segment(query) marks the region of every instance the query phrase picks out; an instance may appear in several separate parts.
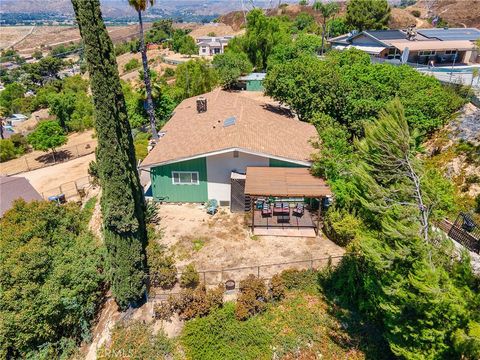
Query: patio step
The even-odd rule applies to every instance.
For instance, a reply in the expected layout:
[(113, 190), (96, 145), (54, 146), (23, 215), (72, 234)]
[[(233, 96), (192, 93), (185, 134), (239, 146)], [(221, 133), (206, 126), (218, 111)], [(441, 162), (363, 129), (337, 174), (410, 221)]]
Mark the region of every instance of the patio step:
[(251, 211), (252, 201), (251, 202), (251, 197), (249, 195), (245, 195), (245, 211), (247, 212)]

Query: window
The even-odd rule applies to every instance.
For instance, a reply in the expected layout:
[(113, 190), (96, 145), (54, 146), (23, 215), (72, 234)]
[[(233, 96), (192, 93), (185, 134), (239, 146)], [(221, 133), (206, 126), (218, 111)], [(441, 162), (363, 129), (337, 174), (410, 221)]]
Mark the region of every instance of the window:
[(420, 51), (419, 54), (419, 56), (431, 56), (436, 55), (436, 51)]
[(199, 173), (197, 172), (181, 171), (173, 171), (172, 174), (172, 183), (175, 185), (198, 185), (199, 183)]
[(457, 51), (455, 50), (446, 50), (445, 53), (445, 55), (456, 55), (457, 53)]

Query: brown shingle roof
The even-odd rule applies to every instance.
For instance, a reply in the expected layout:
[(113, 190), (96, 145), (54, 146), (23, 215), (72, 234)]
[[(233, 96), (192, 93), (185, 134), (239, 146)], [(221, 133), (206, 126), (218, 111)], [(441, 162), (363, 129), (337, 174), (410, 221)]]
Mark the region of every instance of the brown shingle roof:
[(308, 168), (287, 168), (265, 167), (247, 167), (245, 189), (245, 194), (256, 196), (269, 196), (292, 197), (320, 197), (332, 195), (330, 188), (323, 179), (313, 176)]
[[(237, 92), (228, 92), (218, 89), (201, 96), (207, 99), (209, 109), (204, 113), (197, 113), (196, 104), (197, 97), (186, 99), (176, 108), (173, 116), (162, 129), (165, 134), (154, 148), (142, 162), (141, 167), (145, 168), (153, 165), (179, 161), (201, 155), (230, 149), (239, 149), (289, 160), (308, 162), (314, 150), (310, 142), (319, 138), (314, 126), (283, 114), (275, 107), (265, 101), (249, 98)], [(232, 117), (236, 118), (234, 125), (224, 127), (224, 120)]]
[(28, 202), (35, 200), (42, 200), (42, 197), (40, 195), (33, 187), (26, 178), (22, 177), (12, 177), (0, 176), (0, 216), (3, 216), (4, 213), (12, 207), (14, 201), (21, 198)]

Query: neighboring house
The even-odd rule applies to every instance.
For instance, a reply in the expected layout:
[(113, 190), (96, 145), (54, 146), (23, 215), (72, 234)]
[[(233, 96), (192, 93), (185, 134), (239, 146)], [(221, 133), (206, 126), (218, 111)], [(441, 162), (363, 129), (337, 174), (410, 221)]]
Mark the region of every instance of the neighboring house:
[(356, 48), (369, 54), (374, 58), (386, 59), (418, 64), (429, 64), (432, 60), (435, 64), (450, 63), (474, 63), (478, 61), (478, 50), (475, 45), (475, 41), (480, 39), (480, 30), (473, 28), (450, 28), (436, 29), (398, 30), (373, 30), (347, 34), (329, 39), (332, 48), (340, 50), (351, 48)]
[(252, 99), (241, 93), (216, 90), (197, 98), (190, 98), (185, 100), (176, 108), (173, 116), (162, 129), (160, 139), (157, 144), (140, 165), (140, 169), (150, 170), (152, 195), (155, 200), (169, 202), (187, 202), (200, 203), (215, 199), (225, 206), (231, 203), (231, 185), (233, 180), (244, 175), (248, 166), (273, 167), (311, 167), (311, 155), (314, 151), (311, 141), (317, 141), (317, 132), (314, 126), (283, 114), (280, 108), (260, 100)]
[(25, 121), (29, 118), (28, 117), (22, 114), (12, 114), (11, 116), (6, 119), (6, 124), (11, 126), (15, 126), (15, 125)]
[(266, 76), (266, 73), (250, 73), (249, 75), (243, 76), (238, 79), (238, 82), (241, 88), (243, 88), (248, 91), (264, 91), (263, 82)]
[(13, 206), (13, 202), (18, 199), (22, 199), (28, 202), (38, 200), (42, 200), (42, 198), (38, 192), (37, 192), (26, 178), (22, 177), (14, 177), (0, 176), (0, 217)]
[(224, 53), (226, 46), (227, 48), (228, 42), (235, 36), (229, 36), (215, 37), (206, 36), (202, 37), (199, 37), (195, 40), (199, 49), (199, 56), (212, 56), (216, 54), (220, 54)]

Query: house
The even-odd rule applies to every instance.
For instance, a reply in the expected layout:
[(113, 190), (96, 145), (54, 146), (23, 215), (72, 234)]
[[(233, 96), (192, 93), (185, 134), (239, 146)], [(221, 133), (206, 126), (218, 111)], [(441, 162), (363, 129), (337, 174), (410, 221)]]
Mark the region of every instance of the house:
[(249, 91), (264, 91), (263, 82), (266, 76), (266, 73), (251, 73), (245, 76), (241, 76), (238, 80), (238, 82), (241, 88), (246, 90)]
[[(286, 114), (278, 106), (270, 104), (264, 100), (253, 99), (241, 92), (229, 92), (217, 89), (198, 98), (190, 98), (185, 100), (176, 108), (173, 116), (162, 129), (158, 143), (142, 162), (139, 168), (150, 172), (152, 196), (156, 201), (202, 203), (215, 198), (221, 205), (234, 207), (235, 195), (232, 184), (240, 179), (240, 186), (244, 186), (247, 167), (279, 167), (286, 168), (311, 166), (311, 154), (315, 151), (311, 143), (318, 139), (315, 127)], [(238, 197), (245, 196), (241, 189)]]
[(224, 53), (226, 46), (227, 48), (228, 42), (234, 37), (232, 36), (213, 37), (209, 36), (204, 36), (196, 38), (196, 43), (199, 49), (199, 56), (212, 56), (216, 54), (220, 54)]
[(455, 63), (473, 63), (478, 62), (478, 52), (474, 42), (480, 38), (480, 30), (473, 28), (416, 29), (410, 28), (406, 30), (373, 30), (358, 32), (354, 32), (329, 39), (332, 48), (340, 50), (351, 48), (356, 48), (367, 53), (373, 58), (418, 64), (427, 64), (432, 62), (436, 64)]
[(0, 176), (0, 217), (13, 206), (14, 201), (18, 199), (22, 199), (28, 202), (38, 200), (42, 200), (42, 198), (38, 192), (37, 192), (26, 178), (22, 177), (14, 177)]

